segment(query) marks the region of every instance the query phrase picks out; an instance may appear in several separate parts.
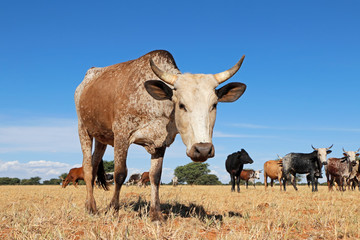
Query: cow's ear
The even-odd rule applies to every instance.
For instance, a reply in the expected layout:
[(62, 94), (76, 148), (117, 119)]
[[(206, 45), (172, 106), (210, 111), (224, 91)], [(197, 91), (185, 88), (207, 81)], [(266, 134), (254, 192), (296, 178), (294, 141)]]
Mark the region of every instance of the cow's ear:
[(332, 151), (331, 150), (327, 150), (327, 154), (330, 154)]
[(149, 80), (144, 83), (146, 91), (155, 99), (158, 100), (171, 100), (172, 98), (173, 92), (171, 88), (167, 86), (164, 82), (157, 80)]
[(342, 154), (346, 157), (347, 157), (347, 154), (345, 153)]
[(360, 154), (358, 152), (356, 155), (357, 157), (360, 156)]
[(218, 101), (221, 102), (233, 102), (237, 100), (245, 91), (246, 89), (246, 85), (242, 83), (234, 82), (232, 83), (230, 83), (216, 90), (216, 94), (218, 97)]

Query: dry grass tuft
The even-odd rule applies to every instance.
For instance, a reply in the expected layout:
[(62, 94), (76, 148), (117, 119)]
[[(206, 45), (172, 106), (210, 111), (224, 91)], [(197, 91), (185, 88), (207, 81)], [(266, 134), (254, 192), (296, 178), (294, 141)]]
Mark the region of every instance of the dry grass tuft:
[(327, 187), (320, 187), (319, 193), (313, 193), (306, 187), (300, 187), (297, 193), (290, 186), (288, 192), (280, 192), (278, 188), (274, 188), (264, 191), (264, 187), (251, 188), (247, 189), (243, 187), (240, 194), (230, 192), (230, 186), (162, 186), (160, 191), (161, 207), (166, 221), (161, 223), (152, 223), (148, 216), (150, 196), (150, 188), (123, 187), (121, 195), (122, 208), (118, 212), (110, 211), (105, 214), (112, 195), (112, 191), (106, 192), (99, 189), (94, 190), (99, 214), (91, 215), (85, 212), (84, 204), (85, 196), (85, 186), (81, 186), (77, 189), (73, 187), (63, 189), (59, 186), (0, 186), (0, 239), (359, 239), (360, 206), (358, 200), (360, 195), (359, 191), (335, 192), (328, 192)]

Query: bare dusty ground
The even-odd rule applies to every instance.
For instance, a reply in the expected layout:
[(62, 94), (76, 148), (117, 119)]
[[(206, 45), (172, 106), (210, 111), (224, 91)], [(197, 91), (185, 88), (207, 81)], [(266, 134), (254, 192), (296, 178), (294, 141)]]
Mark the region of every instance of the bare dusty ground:
[(280, 192), (278, 186), (265, 191), (263, 186), (258, 186), (255, 190), (252, 186), (247, 189), (242, 185), (240, 194), (230, 192), (230, 186), (161, 186), (160, 192), (163, 214), (166, 219), (163, 223), (151, 222), (148, 216), (148, 209), (150, 198), (150, 188), (123, 187), (121, 194), (122, 207), (118, 213), (112, 211), (105, 213), (112, 195), (112, 190), (106, 192), (99, 189), (94, 190), (99, 214), (91, 215), (86, 212), (84, 206), (86, 193), (85, 186), (79, 186), (76, 190), (73, 186), (63, 189), (59, 186), (0, 186), (0, 239), (360, 239), (360, 206), (359, 202), (360, 192), (356, 191), (338, 192), (328, 192), (327, 187), (320, 187), (319, 192), (313, 194), (307, 186), (301, 186), (297, 193), (290, 185), (287, 192)]

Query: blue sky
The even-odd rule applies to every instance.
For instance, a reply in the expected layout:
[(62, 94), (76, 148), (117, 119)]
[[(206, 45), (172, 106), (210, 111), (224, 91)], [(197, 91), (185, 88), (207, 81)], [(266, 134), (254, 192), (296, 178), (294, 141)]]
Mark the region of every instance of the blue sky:
[[(58, 176), (72, 167), (81, 165), (82, 157), (77, 131), (77, 119), (73, 97), (76, 86), (81, 82), (87, 69), (94, 66), (101, 67), (137, 58), (155, 49), (166, 49), (172, 53), (181, 71), (195, 73), (216, 73), (230, 68), (245, 54), (246, 58), (239, 72), (228, 82), (239, 81), (248, 85), (245, 93), (236, 103), (223, 103), (219, 105), (213, 140), (217, 155), (208, 161), (213, 172), (225, 183), (230, 179), (224, 168), (224, 163), (227, 155), (242, 148), (246, 149), (255, 162), (249, 168), (262, 169), (265, 161), (293, 152), (312, 152), (311, 143), (316, 147), (327, 147), (334, 143), (332, 157), (341, 157), (343, 147), (347, 150), (357, 150), (360, 146), (359, 106), (360, 70), (360, 2), (354, 1), (324, 1), (182, 1), (178, 3), (169, 1), (135, 1), (131, 3), (87, 1), (9, 1), (1, 3), (0, 14), (0, 103), (0, 176), (25, 178), (39, 175), (43, 180)], [(176, 166), (187, 164), (191, 161), (185, 154), (185, 148), (178, 135), (174, 144), (167, 150), (164, 162), (163, 182), (169, 182)], [(128, 158), (129, 173), (147, 171), (150, 166), (150, 157), (140, 146), (131, 146)], [(113, 149), (109, 146), (104, 159), (113, 160)]]

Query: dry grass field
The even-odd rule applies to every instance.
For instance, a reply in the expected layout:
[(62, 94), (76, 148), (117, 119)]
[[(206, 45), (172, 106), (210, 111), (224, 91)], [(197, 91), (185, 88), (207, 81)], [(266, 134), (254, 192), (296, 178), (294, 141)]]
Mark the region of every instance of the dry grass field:
[(313, 193), (305, 186), (300, 187), (297, 193), (290, 185), (287, 192), (280, 192), (277, 186), (265, 192), (263, 186), (258, 186), (255, 190), (252, 186), (246, 189), (243, 185), (240, 194), (230, 192), (230, 186), (161, 186), (160, 193), (163, 213), (166, 220), (161, 223), (152, 223), (147, 214), (150, 197), (150, 188), (123, 187), (121, 197), (122, 207), (118, 213), (110, 212), (105, 214), (106, 208), (112, 196), (112, 190), (105, 192), (99, 189), (94, 190), (99, 212), (96, 216), (85, 212), (84, 204), (85, 196), (85, 186), (80, 186), (76, 190), (73, 186), (63, 189), (59, 186), (0, 186), (0, 239), (360, 239), (360, 206), (359, 201), (360, 193), (348, 191), (343, 193), (335, 191), (329, 193), (326, 187), (320, 187), (319, 193)]

